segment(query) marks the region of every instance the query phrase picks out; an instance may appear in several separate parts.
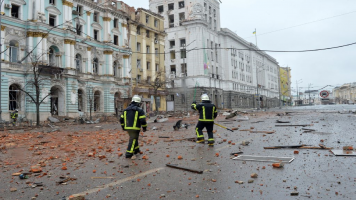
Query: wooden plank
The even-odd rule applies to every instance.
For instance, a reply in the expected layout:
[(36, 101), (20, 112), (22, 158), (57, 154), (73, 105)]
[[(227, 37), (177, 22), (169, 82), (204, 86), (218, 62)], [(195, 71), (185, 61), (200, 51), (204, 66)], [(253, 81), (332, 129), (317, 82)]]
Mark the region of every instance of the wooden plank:
[(203, 171), (199, 170), (190, 169), (188, 168), (180, 167), (176, 165), (168, 164), (165, 165), (168, 167), (169, 167), (183, 170), (193, 172), (194, 173), (203, 174)]

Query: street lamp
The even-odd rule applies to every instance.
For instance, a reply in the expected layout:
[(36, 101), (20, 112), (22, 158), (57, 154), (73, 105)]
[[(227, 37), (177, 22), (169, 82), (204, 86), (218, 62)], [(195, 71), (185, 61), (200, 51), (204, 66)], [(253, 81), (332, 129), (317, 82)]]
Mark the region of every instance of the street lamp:
[(297, 97), (298, 104), (299, 106), (299, 99), (300, 101), (299, 97), (300, 99), (299, 92), (298, 84), (302, 83), (303, 80), (301, 79), (296, 81)]

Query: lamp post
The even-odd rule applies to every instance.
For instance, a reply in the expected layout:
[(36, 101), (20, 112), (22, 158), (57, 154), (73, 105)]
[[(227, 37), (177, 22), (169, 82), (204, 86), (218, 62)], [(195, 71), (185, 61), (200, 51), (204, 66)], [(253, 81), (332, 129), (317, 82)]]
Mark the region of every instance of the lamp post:
[[(1, 74), (2, 68), (2, 51), (0, 54), (0, 127), (2, 127), (3, 126), (2, 113), (1, 98), (2, 90), (1, 91), (2, 85), (2, 72)], [(3, 49), (1, 48), (3, 44), (2, 43), (2, 38), (1, 29), (0, 32), (0, 49)], [(2, 17), (1, 19), (2, 14), (0, 14), (0, 27), (2, 27), (2, 22), (1, 24), (2, 19)], [(0, 8), (1, 8), (4, 1), (5, 0), (1, 0), (0, 3)]]
[(301, 79), (297, 81), (296, 82), (297, 96), (297, 101), (299, 106), (299, 99), (300, 101), (299, 97), (300, 98), (299, 94), (299, 90), (298, 85), (300, 82), (301, 84), (303, 80)]

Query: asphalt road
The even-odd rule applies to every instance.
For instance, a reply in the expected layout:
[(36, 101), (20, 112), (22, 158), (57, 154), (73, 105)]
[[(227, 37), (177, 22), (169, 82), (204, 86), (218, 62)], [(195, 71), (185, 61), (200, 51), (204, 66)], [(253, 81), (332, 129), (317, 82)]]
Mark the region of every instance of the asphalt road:
[[(146, 142), (141, 148), (142, 153), (134, 160), (119, 157), (116, 153), (105, 152), (106, 158), (103, 159), (88, 157), (87, 152), (73, 155), (70, 162), (66, 162), (68, 170), (60, 170), (66, 160), (60, 159), (54, 159), (47, 163), (44, 171), (48, 175), (33, 176), (23, 180), (10, 175), (22, 169), (27, 172), (32, 160), (37, 158), (31, 154), (27, 153), (27, 147), (19, 145), (0, 154), (1, 162), (19, 156), (24, 160), (20, 167), (5, 164), (1, 165), (0, 199), (30, 199), (37, 196), (37, 199), (65, 199), (74, 194), (82, 194), (87, 199), (200, 199), (355, 199), (356, 191), (356, 178), (355, 171), (356, 157), (334, 156), (329, 150), (309, 149), (283, 149), (267, 150), (262, 147), (303, 144), (317, 146), (321, 144), (334, 149), (340, 149), (344, 146), (355, 146), (355, 114), (345, 112), (356, 108), (351, 105), (332, 105), (330, 106), (312, 106), (270, 110), (270, 112), (248, 113), (249, 121), (217, 122), (230, 128), (240, 126), (238, 131), (230, 132), (215, 126), (215, 133), (216, 145), (213, 147), (184, 140), (168, 142), (156, 136), (168, 136), (172, 139), (195, 137), (194, 126), (190, 126), (188, 130), (172, 131), (172, 122), (157, 124), (149, 124), (150, 129), (154, 126), (160, 127), (161, 130), (145, 132), (146, 137), (139, 139)], [(244, 155), (264, 156), (295, 157), (293, 161), (282, 168), (273, 168), (270, 162), (244, 161), (233, 160), (229, 153), (242, 151)], [(316, 129), (316, 132), (305, 133), (300, 126), (276, 127), (276, 120), (292, 121), (290, 124), (310, 124), (306, 128)], [(185, 171), (166, 167), (166, 163), (175, 164), (184, 167), (203, 171), (203, 175)], [(104, 146), (110, 144), (115, 148), (119, 147), (123, 153), (127, 144), (110, 139)], [(60, 175), (75, 178), (64, 185), (55, 183), (61, 180)], [(252, 128), (256, 131), (276, 131), (272, 134), (252, 133), (245, 131), (239, 131)], [(112, 129), (115, 136), (115, 124), (102, 124), (100, 130)], [(44, 186), (30, 187), (34, 182), (42, 182)], [(293, 112), (286, 116), (276, 116), (277, 113), (287, 112)], [(251, 143), (247, 146), (243, 146), (239, 143), (245, 140)], [(251, 173), (258, 173), (258, 178), (251, 178)], [(97, 149), (98, 143), (92, 143), (92, 147)], [(298, 192), (298, 196), (291, 196), (291, 192)], [(9, 188), (17, 188), (16, 192), (11, 192)], [(217, 121), (226, 121), (220, 117)], [(299, 154), (294, 154), (295, 150), (299, 150)], [(347, 114), (341, 114), (337, 111), (341, 111)], [(144, 155), (149, 158), (142, 159)], [(236, 183), (243, 180), (242, 184)], [(178, 156), (184, 159), (178, 160)], [(195, 121), (185, 121), (189, 123)]]

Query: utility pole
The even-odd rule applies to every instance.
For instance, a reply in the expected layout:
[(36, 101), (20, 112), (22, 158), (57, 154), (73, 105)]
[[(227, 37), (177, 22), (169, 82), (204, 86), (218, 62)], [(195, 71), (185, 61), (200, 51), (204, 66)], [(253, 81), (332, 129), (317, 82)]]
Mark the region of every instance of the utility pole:
[[(2, 102), (1, 96), (2, 92), (1, 87), (2, 89), (2, 53), (4, 52), (1, 52), (0, 55), (0, 127), (3, 127), (2, 112), (1, 102)], [(3, 44), (2, 43), (2, 36), (1, 32), (2, 32), (0, 29), (0, 49), (3, 49), (1, 48)], [(0, 28), (2, 28), (2, 22), (1, 24), (2, 18), (2, 14), (0, 14)], [(5, 0), (1, 0), (0, 4), (0, 8), (1, 8), (4, 1)]]
[(311, 93), (310, 88), (311, 84), (308, 85), (309, 99), (309, 105), (311, 105), (310, 99), (311, 101), (310, 91)]

